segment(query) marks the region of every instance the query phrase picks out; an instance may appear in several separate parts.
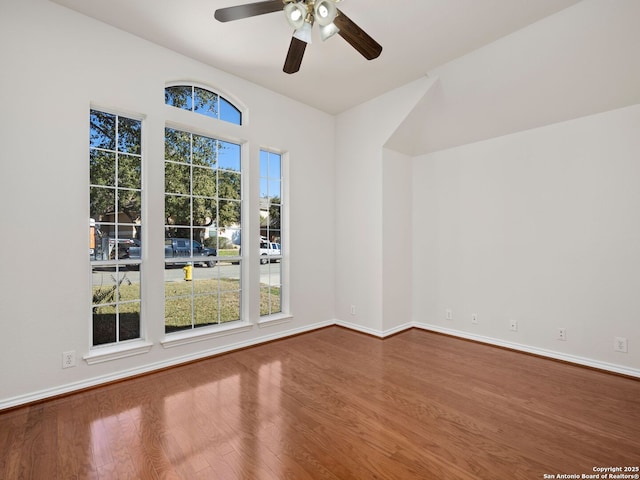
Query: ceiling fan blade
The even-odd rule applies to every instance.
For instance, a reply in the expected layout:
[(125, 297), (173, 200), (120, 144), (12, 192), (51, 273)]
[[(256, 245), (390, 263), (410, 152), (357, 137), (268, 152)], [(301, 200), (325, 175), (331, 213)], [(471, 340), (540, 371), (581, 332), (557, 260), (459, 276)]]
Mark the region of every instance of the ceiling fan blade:
[(293, 36), (292, 38), (288, 52), (283, 69), (284, 73), (292, 74), (298, 72), (300, 68), (306, 47), (307, 43)]
[(378, 57), (382, 51), (382, 46), (378, 43), (343, 13), (342, 11), (338, 10), (338, 14), (334, 20), (334, 24), (339, 28), (339, 35), (343, 37), (347, 42), (368, 60), (372, 60)]
[(268, 0), (241, 5), (218, 9), (215, 11), (214, 16), (219, 22), (226, 22), (274, 12), (283, 10), (283, 4), (282, 0)]

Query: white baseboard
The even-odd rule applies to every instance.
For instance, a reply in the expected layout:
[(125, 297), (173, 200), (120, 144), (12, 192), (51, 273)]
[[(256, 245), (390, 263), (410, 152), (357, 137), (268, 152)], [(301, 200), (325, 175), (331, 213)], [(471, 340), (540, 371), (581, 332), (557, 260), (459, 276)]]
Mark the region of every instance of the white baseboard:
[(5, 409), (11, 408), (59, 396), (140, 375), (217, 355), (275, 340), (280, 339), (325, 327), (335, 325), (335, 321), (329, 320), (302, 327), (294, 328), (281, 332), (262, 336), (252, 339), (205, 350), (138, 367), (67, 384), (22, 395), (0, 400), (0, 412)]
[(280, 339), (334, 325), (339, 326), (383, 339), (389, 336), (414, 327), (425, 330), (435, 332), (528, 353), (624, 375), (640, 378), (640, 370), (628, 367), (525, 345), (438, 326), (417, 322), (411, 322), (383, 331), (336, 319), (333, 319), (309, 325), (222, 346), (200, 351), (190, 354), (138, 367), (63, 385), (27, 394), (0, 400), (0, 411), (26, 404), (35, 402), (89, 388), (167, 368), (271, 341)]
[(413, 327), (413, 323), (408, 323), (383, 331), (374, 329), (360, 325), (336, 319), (335, 321), (335, 325), (343, 327), (349, 329), (381, 338), (387, 337), (403, 331)]
[(640, 378), (640, 370), (624, 366), (573, 355), (555, 351), (502, 340), (438, 326), (416, 322), (413, 322), (413, 327), (479, 342), (545, 357), (611, 372), (628, 376)]

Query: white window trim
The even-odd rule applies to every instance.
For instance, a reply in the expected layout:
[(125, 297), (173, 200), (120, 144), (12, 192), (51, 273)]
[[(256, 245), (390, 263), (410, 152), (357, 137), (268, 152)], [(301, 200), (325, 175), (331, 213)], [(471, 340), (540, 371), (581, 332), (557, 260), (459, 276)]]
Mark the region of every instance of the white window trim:
[[(288, 258), (289, 258), (289, 238), (290, 240), (289, 216), (289, 152), (280, 149), (266, 146), (260, 146), (259, 152), (263, 151), (279, 155), (281, 162), (280, 168), (281, 196), (281, 228), (280, 226), (282, 248), (279, 262), (280, 266), (280, 287), (281, 291), (280, 306), (281, 311), (265, 315), (259, 315), (256, 323), (261, 327), (280, 324), (290, 321), (293, 317), (290, 307), (289, 294), (290, 284)], [(262, 178), (260, 175), (260, 165), (258, 162), (258, 182)], [(258, 292), (260, 292), (260, 287), (258, 284)]]
[(129, 341), (117, 344), (111, 344), (104, 347), (96, 346), (85, 356), (83, 358), (89, 365), (93, 365), (127, 357), (149, 353), (154, 344), (140, 339), (135, 341)]
[[(204, 117), (221, 123), (238, 127), (244, 127), (249, 125), (249, 109), (246, 104), (239, 99), (239, 98), (225, 90), (218, 87), (200, 82), (197, 82), (185, 80), (176, 80), (165, 83), (165, 88), (179, 86), (188, 86), (200, 88), (210, 91), (222, 97), (230, 103), (241, 112), (242, 121), (240, 125), (228, 122), (221, 119), (205, 116)], [(182, 110), (165, 103), (165, 106), (171, 109), (178, 110)], [(189, 110), (184, 110), (182, 111), (189, 112)]]
[(168, 334), (164, 340), (160, 342), (165, 349), (194, 343), (239, 333), (251, 330), (254, 326), (253, 323), (240, 320), (227, 323), (208, 327), (201, 327), (174, 333)]
[[(218, 134), (213, 130), (199, 130), (187, 124), (180, 124), (167, 120), (165, 123), (165, 132), (167, 128), (178, 130), (193, 135), (199, 135), (221, 141), (233, 143), (239, 145), (241, 158), (240, 170), (241, 180), (241, 191), (240, 195), (241, 215), (242, 219), (245, 214), (245, 182), (246, 170), (244, 157), (246, 150), (246, 140), (231, 140), (224, 136)], [(203, 335), (202, 330), (208, 331), (209, 327), (195, 327), (193, 324), (190, 328), (183, 331), (165, 334), (165, 340), (159, 342), (166, 348), (172, 347), (172, 343), (180, 345), (198, 342)], [(241, 267), (240, 296), (240, 319), (227, 322), (237, 325), (247, 323), (244, 318), (244, 313), (245, 307), (243, 299), (245, 296), (245, 275), (243, 255), (237, 257), (240, 262)], [(211, 325), (211, 328), (223, 330), (226, 326), (226, 322)], [(185, 337), (197, 337), (193, 340), (186, 339), (185, 341), (175, 340), (181, 335), (185, 335)], [(195, 112), (183, 111), (189, 113), (191, 118), (195, 120), (199, 117), (210, 118), (205, 116), (197, 115), (191, 115)], [(204, 341), (208, 338), (213, 338), (220, 335), (205, 335)], [(236, 127), (242, 127), (242, 125), (236, 125), (226, 122), (222, 123)], [(241, 232), (244, 228), (244, 222), (241, 222)], [(166, 303), (166, 292), (162, 300)], [(166, 158), (162, 163), (166, 167)], [(182, 111), (172, 107), (172, 110)], [(163, 190), (165, 197), (167, 192)], [(188, 165), (193, 165), (190, 161)]]
[(260, 317), (257, 325), (261, 328), (277, 325), (289, 322), (293, 319), (293, 315), (286, 313), (278, 313), (270, 315)]
[[(93, 332), (93, 314), (90, 314), (89, 321), (91, 327), (89, 331), (89, 343), (90, 353), (82, 358), (90, 365), (135, 355), (147, 353), (153, 345), (145, 340), (143, 333), (145, 315), (143, 306), (144, 300), (141, 289), (140, 294), (140, 304), (141, 308), (139, 321), (140, 337), (136, 339), (120, 341), (114, 343), (94, 345)], [(148, 142), (147, 137), (147, 115), (121, 108), (112, 108), (98, 103), (90, 102), (89, 111), (94, 110), (116, 116), (141, 121), (141, 148), (139, 156), (141, 160), (141, 184), (140, 188), (141, 200), (141, 212), (144, 220), (142, 224), (143, 234), (146, 238), (147, 223), (146, 218), (146, 201), (145, 174)], [(89, 285), (92, 286), (92, 274), (94, 266), (98, 266), (103, 262), (89, 260)], [(141, 259), (135, 262), (118, 260), (120, 265), (135, 264), (139, 265), (142, 272), (144, 251), (141, 251)], [(109, 260), (104, 264), (113, 264)]]

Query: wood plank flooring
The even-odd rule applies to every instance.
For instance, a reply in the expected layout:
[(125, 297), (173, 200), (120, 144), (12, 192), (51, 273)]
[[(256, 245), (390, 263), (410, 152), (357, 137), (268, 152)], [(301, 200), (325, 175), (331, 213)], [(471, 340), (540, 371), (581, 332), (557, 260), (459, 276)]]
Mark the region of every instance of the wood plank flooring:
[(383, 340), (336, 327), (332, 327), (0, 414), (0, 479), (223, 479), (275, 480), (290, 479), (540, 479), (563, 474), (594, 474), (594, 467), (640, 467), (640, 381), (413, 329)]

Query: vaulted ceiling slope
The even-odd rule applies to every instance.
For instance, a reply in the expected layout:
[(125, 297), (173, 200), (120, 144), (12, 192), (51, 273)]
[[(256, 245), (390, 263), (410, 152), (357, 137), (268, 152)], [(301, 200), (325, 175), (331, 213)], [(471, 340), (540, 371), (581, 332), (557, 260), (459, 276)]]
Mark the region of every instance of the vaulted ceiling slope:
[(640, 30), (637, 23), (640, 18), (640, 3), (636, 0), (586, 0), (464, 56), (433, 70), (430, 75), (436, 81), (385, 146), (412, 156), (423, 154), (640, 103)]
[(148, 40), (332, 114), (336, 114), (423, 76), (437, 67), (575, 4), (575, 0), (342, 0), (339, 8), (383, 46), (383, 53), (377, 60), (367, 61), (337, 35), (324, 43), (318, 38), (316, 29), (313, 44), (307, 48), (301, 71), (293, 75), (283, 73), (282, 68), (293, 31), (279, 12), (226, 23), (217, 22), (213, 16), (215, 9), (251, 2), (246, 0), (109, 0), (50, 0)]

